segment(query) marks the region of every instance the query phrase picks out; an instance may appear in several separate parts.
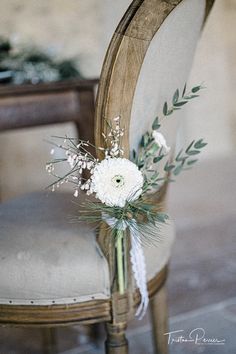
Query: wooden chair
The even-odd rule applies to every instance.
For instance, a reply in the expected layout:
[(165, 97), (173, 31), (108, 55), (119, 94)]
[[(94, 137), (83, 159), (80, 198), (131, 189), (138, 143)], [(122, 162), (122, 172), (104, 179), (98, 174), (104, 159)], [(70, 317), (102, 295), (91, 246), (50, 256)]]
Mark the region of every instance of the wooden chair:
[[(132, 317), (141, 298), (130, 277), (129, 290), (121, 297), (113, 286), (114, 255), (110, 246), (106, 241), (106, 234), (102, 227), (97, 234), (88, 224), (73, 224), (67, 222), (67, 216), (77, 212), (71, 200), (71, 195), (59, 192), (50, 194), (34, 193), (2, 204), (0, 208), (0, 321), (1, 325), (22, 326), (54, 327), (63, 325), (86, 324), (105, 322), (107, 331), (106, 354), (128, 354), (128, 345), (125, 333), (128, 321)], [(164, 101), (170, 98), (176, 88), (181, 88), (186, 81), (201, 28), (213, 3), (213, 0), (168, 0), (134, 0), (116, 30), (110, 44), (103, 66), (96, 103), (95, 124), (95, 141), (98, 146), (103, 146), (101, 134), (106, 128), (103, 120), (110, 120), (119, 115), (125, 128), (124, 145), (127, 158), (132, 147), (136, 147), (141, 135), (147, 130)], [(167, 270), (174, 234), (173, 225), (167, 225), (162, 229), (163, 239), (159, 247), (144, 247), (146, 257), (148, 289), (150, 297), (155, 349), (155, 353), (167, 353), (167, 339), (164, 335), (167, 330), (167, 310), (165, 285)], [(174, 142), (176, 131), (176, 117), (162, 125), (168, 140)], [(85, 120), (85, 129), (79, 132), (81, 137), (91, 135)], [(101, 252), (110, 247), (110, 253)], [(80, 115), (79, 124), (85, 118)], [(165, 199), (165, 189), (161, 198)], [(97, 247), (96, 238), (101, 246)], [(11, 128), (18, 127), (12, 123)], [(79, 198), (84, 200), (82, 193)]]

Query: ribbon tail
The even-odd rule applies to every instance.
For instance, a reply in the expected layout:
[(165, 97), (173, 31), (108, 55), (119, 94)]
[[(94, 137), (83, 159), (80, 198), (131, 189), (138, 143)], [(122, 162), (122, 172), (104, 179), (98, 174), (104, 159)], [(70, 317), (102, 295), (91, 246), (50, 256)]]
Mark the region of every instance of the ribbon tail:
[(133, 274), (136, 281), (137, 286), (139, 289), (141, 297), (141, 301), (139, 306), (135, 315), (140, 319), (142, 319), (146, 312), (148, 306), (149, 300), (147, 287), (146, 272), (146, 266), (145, 259), (142, 247), (138, 240), (138, 239), (135, 234), (135, 231), (131, 228), (130, 232), (131, 240), (131, 247), (130, 254)]

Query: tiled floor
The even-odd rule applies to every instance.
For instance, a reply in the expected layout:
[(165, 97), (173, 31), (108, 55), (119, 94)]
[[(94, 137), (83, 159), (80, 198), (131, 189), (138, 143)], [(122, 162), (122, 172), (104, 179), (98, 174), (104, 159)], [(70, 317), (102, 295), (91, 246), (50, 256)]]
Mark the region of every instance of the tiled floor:
[[(202, 334), (204, 329), (206, 339), (212, 339), (225, 340), (224, 344), (213, 345), (207, 344), (203, 345), (190, 342), (170, 344), (170, 354), (204, 353), (209, 354), (232, 354), (236, 352), (236, 256), (236, 244), (235, 240), (236, 232), (236, 185), (235, 181), (236, 165), (236, 158), (232, 157), (224, 160), (204, 163), (179, 178), (178, 182), (171, 187), (169, 200), (171, 214), (176, 221), (177, 237), (172, 257), (170, 274), (168, 283), (170, 310), (170, 331), (177, 331), (182, 330), (181, 335), (188, 339), (192, 330), (199, 328), (198, 335)], [(12, 329), (2, 328), (0, 332), (0, 354), (41, 354), (41, 333), (37, 330)], [(59, 329), (57, 333), (59, 354), (98, 354), (103, 353), (103, 347), (95, 348), (89, 344), (85, 329), (79, 327)], [(153, 354), (150, 329), (147, 317), (140, 323), (131, 323), (128, 333), (131, 354)], [(177, 339), (178, 333), (174, 333), (170, 339)], [(193, 331), (192, 336), (196, 335), (197, 331)]]

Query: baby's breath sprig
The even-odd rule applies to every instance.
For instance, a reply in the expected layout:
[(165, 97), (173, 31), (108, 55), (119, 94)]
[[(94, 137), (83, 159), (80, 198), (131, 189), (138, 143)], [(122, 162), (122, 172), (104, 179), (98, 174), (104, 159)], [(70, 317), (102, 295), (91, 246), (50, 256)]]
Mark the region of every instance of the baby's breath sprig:
[[(108, 129), (107, 136), (104, 132), (103, 135), (105, 142), (105, 147), (97, 147), (88, 141), (86, 141), (79, 139), (68, 137), (53, 136), (52, 138), (59, 140), (61, 143), (53, 142), (49, 142), (54, 146), (51, 150), (51, 155), (54, 155), (56, 147), (64, 152), (65, 157), (54, 159), (46, 163), (46, 169), (49, 174), (55, 178), (54, 182), (48, 186), (53, 191), (61, 185), (69, 182), (73, 184), (74, 188), (74, 195), (76, 198), (79, 194), (79, 190), (85, 190), (88, 196), (93, 193), (91, 182), (92, 182), (91, 178), (86, 179), (83, 177), (85, 169), (88, 171), (91, 177), (96, 166), (100, 161), (96, 158), (93, 155), (90, 151), (94, 149), (94, 153), (98, 150), (105, 152), (105, 158), (111, 157), (112, 158), (122, 157), (124, 153), (121, 143), (121, 139), (124, 134), (124, 130), (120, 125), (120, 116), (114, 118), (112, 123), (108, 122)], [(61, 176), (56, 173), (55, 169), (58, 164), (65, 162), (69, 168), (69, 170), (65, 175)]]
[(106, 120), (106, 124), (108, 125), (108, 134), (102, 133), (105, 143), (106, 146), (105, 151), (105, 157), (122, 157), (124, 153), (124, 151), (121, 145), (121, 138), (123, 137), (124, 133), (124, 128), (121, 127), (120, 122), (120, 116), (118, 116), (114, 118), (112, 123)]
[[(57, 148), (65, 152), (64, 153), (65, 157), (57, 159), (54, 159), (46, 164), (46, 169), (50, 175), (52, 175), (55, 179), (55, 181), (47, 187), (50, 188), (54, 191), (56, 186), (58, 189), (62, 184), (70, 182), (74, 185), (74, 196), (78, 196), (79, 189), (86, 191), (88, 195), (91, 194), (90, 188), (91, 180), (90, 178), (86, 179), (83, 178), (83, 173), (86, 169), (92, 173), (98, 161), (88, 150), (88, 148), (92, 148), (96, 149), (96, 147), (88, 141), (80, 140), (74, 138), (54, 136), (52, 137), (63, 142), (61, 143), (51, 142), (52, 145)], [(58, 163), (63, 163), (64, 161), (70, 169), (67, 173), (62, 176), (58, 175), (55, 171), (55, 168)], [(55, 147), (51, 150), (51, 154), (54, 155), (55, 151)]]

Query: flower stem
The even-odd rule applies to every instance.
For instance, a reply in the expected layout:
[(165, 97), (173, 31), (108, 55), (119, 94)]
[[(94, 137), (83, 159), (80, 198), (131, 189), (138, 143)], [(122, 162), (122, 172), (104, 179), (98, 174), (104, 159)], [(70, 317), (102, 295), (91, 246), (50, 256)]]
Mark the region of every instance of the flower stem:
[(124, 278), (123, 253), (123, 230), (117, 230), (116, 249), (117, 247), (117, 263), (118, 281), (118, 286), (119, 292), (121, 295), (124, 294)]

